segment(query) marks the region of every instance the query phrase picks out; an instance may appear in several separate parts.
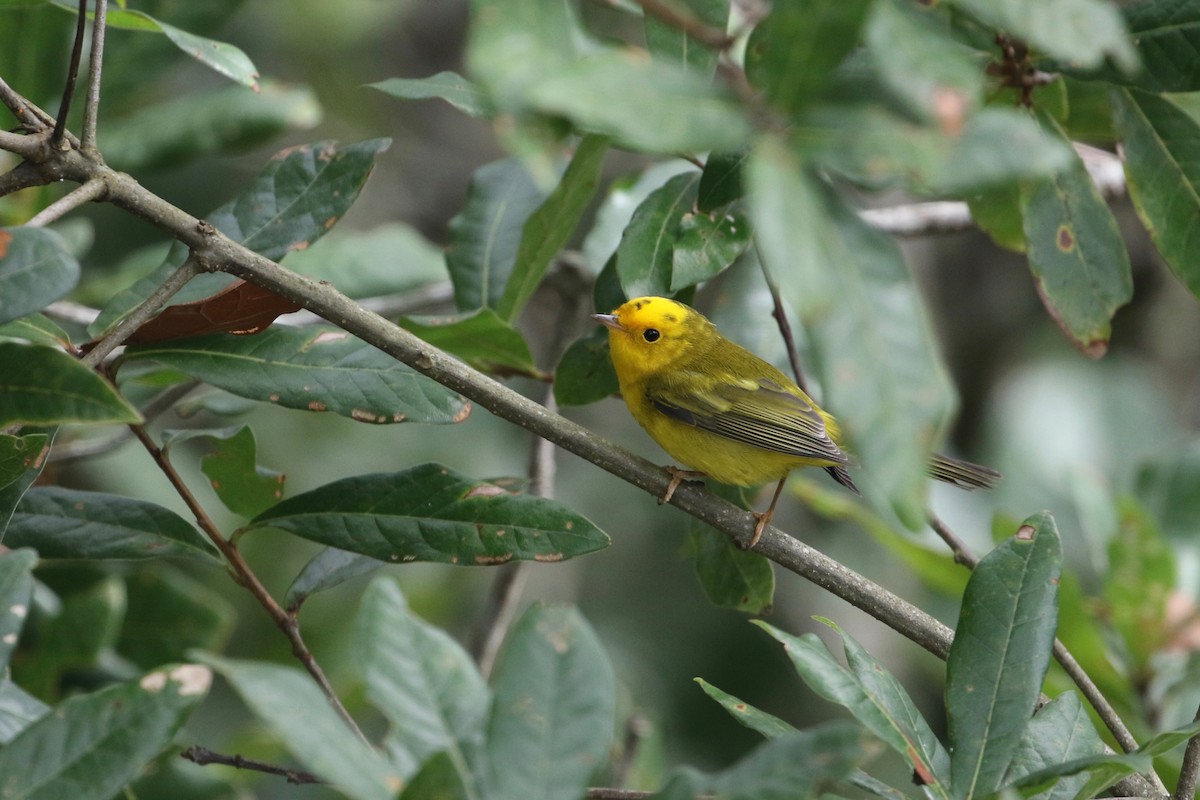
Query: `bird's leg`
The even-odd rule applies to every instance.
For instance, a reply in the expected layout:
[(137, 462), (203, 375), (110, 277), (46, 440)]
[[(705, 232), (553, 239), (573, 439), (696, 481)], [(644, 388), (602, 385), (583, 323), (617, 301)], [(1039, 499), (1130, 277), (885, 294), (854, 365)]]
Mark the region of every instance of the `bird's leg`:
[(663, 468), (670, 474), (671, 478), (670, 482), (664, 494), (658, 501), (659, 505), (669, 502), (678, 487), (683, 481), (699, 479), (706, 477), (705, 473), (697, 471), (681, 469), (672, 465), (668, 465)]
[(770, 504), (768, 508), (765, 512), (751, 512), (757, 520), (751, 540), (745, 545), (744, 549), (752, 549), (758, 542), (761, 537), (763, 531), (771, 519), (775, 508), (787, 478), (786, 473), (780, 480), (776, 487)]

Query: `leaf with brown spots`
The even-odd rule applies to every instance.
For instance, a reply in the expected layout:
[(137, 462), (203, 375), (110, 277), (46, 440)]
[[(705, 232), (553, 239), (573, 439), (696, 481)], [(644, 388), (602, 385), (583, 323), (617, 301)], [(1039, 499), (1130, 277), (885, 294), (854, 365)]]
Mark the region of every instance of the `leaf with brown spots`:
[(213, 333), (229, 333), (237, 335), (251, 335), (263, 331), (279, 316), (301, 310), (300, 304), (280, 296), (272, 291), (240, 279), (215, 294), (197, 301), (167, 307), (160, 314), (137, 329), (127, 341), (131, 344), (165, 341)]
[(248, 528), (273, 527), (322, 544), (388, 562), (428, 561), (464, 565), (492, 565), (514, 560), (560, 561), (602, 549), (610, 543), (608, 537), (586, 518), (553, 501), (508, 492), (489, 483), (477, 481), (432, 462), (396, 473), (353, 476), (280, 502), (254, 519)]

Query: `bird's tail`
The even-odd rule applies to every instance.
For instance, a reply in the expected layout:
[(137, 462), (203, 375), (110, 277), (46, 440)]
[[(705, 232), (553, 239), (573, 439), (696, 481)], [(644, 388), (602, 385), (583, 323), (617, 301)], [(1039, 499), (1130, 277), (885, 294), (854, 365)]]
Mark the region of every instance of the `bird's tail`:
[(930, 475), (937, 479), (968, 490), (979, 488), (991, 488), (1002, 478), (1001, 473), (985, 466), (936, 453), (930, 456), (928, 470)]

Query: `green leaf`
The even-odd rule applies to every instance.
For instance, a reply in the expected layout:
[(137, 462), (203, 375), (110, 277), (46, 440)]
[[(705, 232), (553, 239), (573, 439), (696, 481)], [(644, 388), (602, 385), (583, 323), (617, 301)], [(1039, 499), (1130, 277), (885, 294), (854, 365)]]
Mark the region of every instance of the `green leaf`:
[(1111, 625), (1121, 636), (1136, 682), (1139, 672), (1150, 669), (1151, 660), (1157, 652), (1165, 648), (1174, 631), (1174, 625), (1168, 621), (1168, 603), (1176, 588), (1176, 561), (1174, 551), (1150, 515), (1134, 501), (1126, 500), (1119, 505), (1120, 524), (1108, 547), (1109, 569), (1104, 581), (1104, 596)]
[(574, 608), (537, 604), (525, 612), (512, 629), (498, 657), (492, 676), (494, 698), (487, 736), (487, 757), (492, 797), (502, 800), (543, 800), (582, 796), (592, 774), (606, 762), (612, 738), (616, 703), (614, 674), (601, 644), (583, 617)]
[(763, 89), (770, 104), (786, 114), (796, 114), (826, 87), (837, 65), (859, 44), (860, 28), (871, 4), (863, 0), (812, 0), (804, 3), (779, 3), (774, 5), (769, 15), (755, 27), (748, 41), (745, 57), (746, 74), (751, 83)]
[(1022, 194), (1019, 182), (1005, 185), (998, 185), (968, 196), (967, 200), (973, 220), (997, 245), (1019, 253), (1025, 253), (1027, 245), (1025, 238), (1021, 204)]
[[(1004, 783), (1010, 785), (1028, 775), (1052, 765), (1080, 758), (1104, 753), (1105, 747), (1076, 693), (1066, 692), (1040, 709), (1030, 722), (1015, 753)], [(1085, 777), (1079, 776), (1061, 781), (1052, 792), (1039, 795), (1045, 800), (1073, 797), (1086, 781)]]
[(399, 99), (418, 100), (435, 98), (444, 100), (456, 108), (473, 117), (488, 117), (493, 113), (484, 95), (471, 81), (452, 71), (443, 71), (426, 78), (416, 79), (393, 78), (366, 85)]
[(463, 775), (449, 754), (442, 752), (434, 755), (423, 764), (418, 772), (410, 779), (401, 795), (399, 800), (474, 800), (474, 795), (466, 788)]
[(717, 702), (729, 713), (731, 717), (746, 727), (759, 733), (768, 739), (775, 738), (796, 732), (796, 728), (788, 723), (743, 701), (738, 698), (723, 691), (700, 678), (693, 679), (708, 696)]
[(290, 610), (297, 610), (311, 594), (331, 588), (343, 582), (368, 573), (383, 566), (384, 562), (365, 556), (331, 547), (325, 547), (308, 562), (290, 585), (285, 596), (285, 607)]
[(990, 27), (1002, 30), (1047, 55), (1082, 68), (1098, 67), (1109, 57), (1127, 74), (1135, 72), (1140, 63), (1116, 4), (1100, 0), (1058, 0), (1048, 3), (1037, 0), (950, 0), (950, 4), (968, 12)]
[(201, 458), (201, 468), (219, 498), (228, 509), (241, 516), (251, 518), (264, 511), (282, 497), (285, 477), (282, 473), (258, 466), (254, 434), (249, 426), (244, 425), (234, 430), (209, 434), (205, 437), (216, 448)]
[(192, 525), (170, 510), (149, 502), (119, 495), (46, 486), (29, 489), (17, 506), (5, 536), (6, 546), (34, 548), (44, 558), (131, 559), (161, 557), (182, 557), (213, 561), (218, 558), (216, 550)]
[(38, 345), (26, 345), (10, 342), (0, 342), (0, 428), (11, 424), (54, 425), (68, 423), (135, 423), (141, 421), (140, 414), (113, 389), (112, 385), (74, 358), (56, 349)]
[(399, 588), (391, 578), (374, 579), (363, 597), (356, 627), (356, 650), (366, 686), (368, 700), (381, 711), (391, 725), (386, 745), (393, 762), (405, 778), (415, 775), (422, 764), (437, 753), (447, 753), (462, 782), (476, 795), (479, 790), (474, 784), (480, 765), (480, 752), (491, 696), (470, 655), (447, 634), (412, 614)]
[[(1058, 637), (1102, 693), (1119, 709), (1137, 708), (1137, 694), (1125, 669), (1114, 666), (1114, 659), (1117, 655), (1112, 647), (1111, 632), (1106, 620), (1103, 624), (1098, 617), (1105, 612), (1095, 598), (1085, 594), (1078, 578), (1072, 572), (1064, 572), (1059, 587), (1059, 614)], [(1071, 679), (1063, 672), (1055, 685), (1067, 687), (1073, 686)], [(1051, 670), (1058, 671), (1053, 665)]]
[(225, 677), (246, 704), (282, 741), (291, 753), (306, 767), (354, 800), (392, 800), (402, 785), (402, 779), (380, 755), (351, 731), (333, 709), (314, 681), (298, 670), (264, 662), (227, 659), (205, 654), (202, 659)]
[(1163, 258), (1193, 293), (1200, 294), (1200, 261), (1193, 240), (1200, 235), (1200, 123), (1168, 98), (1136, 90), (1114, 90), (1113, 95), (1114, 123), (1123, 146), (1129, 191), (1138, 214)]
[(586, 136), (580, 142), (557, 187), (529, 217), (524, 224), (515, 260), (502, 294), (496, 304), (496, 311), (506, 320), (513, 321), (537, 288), (553, 260), (567, 243), (597, 189), (604, 156), (608, 148), (608, 139), (596, 136)]
[[(290, 148), (276, 154), (244, 194), (213, 211), (205, 219), (226, 236), (269, 259), (278, 260), (288, 253), (306, 248), (323, 236), (349, 209), (367, 180), (377, 157), (391, 142), (386, 139), (375, 139), (347, 145), (327, 141)], [(176, 241), (161, 266), (112, 299), (88, 330), (99, 334), (143, 301), (186, 260), (189, 248)], [(174, 304), (190, 302), (210, 296), (230, 282), (230, 277), (221, 273), (198, 276), (171, 299)]]
[(687, 552), (692, 561), (699, 582), (710, 602), (719, 607), (730, 608), (754, 614), (762, 613), (771, 606), (775, 585), (774, 575), (770, 561), (760, 554), (739, 549), (723, 532), (689, 519)]
[(619, 390), (619, 385), (613, 368), (609, 351), (607, 329), (597, 327), (572, 342), (561, 358), (555, 371), (554, 394), (556, 402), (561, 406), (586, 405), (616, 394)]
[(108, 800), (169, 745), (173, 736), (206, 693), (211, 681), (210, 670), (190, 663), (152, 672), (139, 679), (71, 698), (21, 732), (0, 751), (0, 775), (4, 775), (5, 796), (25, 800), (55, 800), (69, 796), (75, 800)]
[(733, 201), (741, 198), (744, 194), (741, 173), (748, 154), (745, 150), (729, 153), (711, 153), (705, 163), (698, 189), (697, 206), (699, 211), (707, 213), (715, 210)]
[(804, 134), (796, 139), (798, 150), (871, 189), (901, 184), (915, 192), (933, 195), (970, 193), (1025, 178), (1046, 177), (1067, 166), (1074, 152), (1068, 144), (1046, 133), (1025, 112), (1006, 108), (986, 108), (968, 117), (960, 131), (949, 133), (934, 127), (913, 122), (877, 106), (829, 106), (807, 116)]
[(9, 434), (0, 434), (0, 489), (15, 482), (30, 469), (42, 463), (49, 452), (49, 436), (45, 434), (31, 434), (24, 436), (17, 436)]
[(462, 211), (450, 221), (451, 244), (446, 252), (446, 262), (454, 287), (456, 304), (461, 311), (473, 310), (482, 306), (495, 307), (499, 304), (518, 257), (524, 226), (548, 196), (534, 182), (530, 174), (519, 160), (510, 158), (484, 165), (475, 172), (469, 184), (466, 202)]
[(1161, 0), (1157, 2), (1128, 3), (1119, 5), (1134, 46), (1142, 64), (1142, 69), (1129, 75), (1112, 68), (1103, 69), (1091, 76), (1138, 87), (1153, 92), (1193, 92), (1200, 89), (1200, 65), (1196, 58), (1196, 44), (1200, 37), (1200, 8), (1189, 0)]
[(329, 282), (351, 298), (366, 298), (401, 293), (447, 278), (445, 254), (414, 229), (402, 223), (387, 223), (366, 231), (347, 231), (335, 230), (309, 247), (289, 253), (282, 262), (287, 268), (316, 280)]
[[(718, 48), (704, 44), (673, 25), (668, 24), (648, 13), (643, 14), (644, 34), (647, 47), (654, 58), (706, 79), (711, 79), (716, 69), (720, 54)], [(730, 0), (687, 0), (681, 4), (681, 12), (689, 12), (693, 19), (719, 32), (726, 30), (730, 14)]]
[(680, 221), (673, 247), (670, 292), (676, 292), (714, 277), (733, 263), (746, 249), (751, 242), (750, 227), (744, 211), (735, 208), (722, 212), (698, 213), (686, 212)]
[(203, 155), (247, 149), (266, 142), (285, 131), (310, 129), (320, 121), (322, 111), (313, 89), (265, 81), (257, 91), (240, 86), (225, 86), (207, 91), (189, 92), (137, 110), (116, 119), (106, 119), (99, 132), (99, 147), (107, 162), (116, 169), (133, 172), (177, 167)]
[(817, 636), (810, 634), (794, 637), (760, 621), (753, 621), (783, 645), (797, 672), (811, 689), (826, 699), (844, 706), (859, 722), (907, 761), (932, 797), (946, 799), (949, 757), (909, 696), (890, 673), (856, 641), (828, 620), (819, 619), (842, 636), (849, 668), (840, 666)]
[(37, 554), (31, 550), (11, 549), (0, 556), (0, 674), (7, 669), (10, 657), (16, 646), (18, 638), (28, 614), (34, 586), (32, 571), (38, 560)]
[(701, 173), (692, 171), (670, 178), (664, 185), (649, 194), (637, 208), (621, 239), (617, 252), (617, 272), (626, 295), (631, 298), (646, 295), (665, 295), (670, 293), (675, 244), (683, 216), (695, 206)]
[(34, 344), (40, 344), (47, 345), (61, 349), (69, 347), (71, 340), (69, 335), (59, 326), (47, 317), (41, 314), (34, 314), (0, 325), (0, 338), (13, 339)]
[(952, 37), (948, 29), (935, 23), (927, 8), (887, 0), (873, 6), (865, 24), (864, 33), (868, 52), (876, 73), (886, 89), (910, 111), (929, 121), (951, 127), (969, 115), (983, 103), (984, 77), (980, 56)]
[[(258, 71), (251, 60), (238, 48), (229, 44), (195, 35), (158, 20), (143, 12), (124, 8), (113, 8), (106, 13), (106, 20), (108, 27), (128, 30), (161, 33), (186, 54), (213, 70), (238, 83), (251, 88), (257, 88)], [(50, 0), (54, 5), (72, 13), (77, 13), (78, 5), (68, 0)]]
[[(47, 462), (45, 458), (35, 459), (27, 469), (6, 485), (0, 486), (0, 544), (2, 544), (6, 530), (12, 515), (23, 496), (38, 478)], [(57, 428), (44, 428), (39, 431), (37, 429), (31, 430), (29, 435), (44, 435), (48, 437), (47, 448), (53, 443)]]
[(67, 294), (79, 282), (80, 266), (59, 233), (43, 228), (16, 227), (12, 228), (0, 228), (0, 325), (36, 312)]
[(995, 791), (1013, 758), (1037, 701), (1050, 657), (1057, 620), (1057, 585), (1062, 567), (1061, 543), (1053, 517), (1046, 511), (1027, 519), (1013, 536), (984, 557), (973, 572), (964, 595), (955, 636), (947, 662), (946, 696), (951, 750), (952, 798), (984, 797)]
[[(1067, 169), (1045, 180), (1027, 182), (1021, 189), (1021, 214), (1024, 221), (1024, 237), (1030, 265), (1044, 304), (1061, 329), (1080, 350), (1090, 357), (1099, 357), (1106, 353), (1113, 314), (1133, 297), (1133, 282), (1129, 256), (1115, 219), (1079, 157), (1075, 154)], [(1069, 146), (1064, 133), (1048, 115), (1040, 114), (1042, 128)]]
[(131, 347), (126, 352), (124, 364), (150, 361), (175, 370), (239, 396), (301, 410), (327, 411), (363, 422), (383, 424), (408, 421), (441, 424), (458, 423), (470, 413), (470, 404), (456, 394), (344, 331), (325, 328), (291, 328), (275, 326), (251, 337), (217, 334)]
[(440, 349), (459, 357), (476, 369), (501, 374), (513, 373), (537, 375), (538, 371), (523, 335), (491, 308), (482, 308), (473, 312), (446, 317), (402, 317), (399, 321), (400, 326)]
[(0, 745), (6, 745), (22, 731), (50, 712), (51, 708), (25, 691), (10, 680), (0, 678)]
[(123, 626), (116, 644), (119, 653), (144, 669), (175, 661), (193, 650), (221, 651), (227, 641), (237, 619), (237, 610), (220, 592), (182, 570), (161, 563), (137, 571), (126, 579), (126, 617), (137, 622)]
[(629, 149), (664, 154), (736, 149), (745, 143), (751, 129), (735, 99), (696, 74), (660, 62), (648, 60), (632, 51), (607, 50), (570, 63), (548, 73), (529, 90), (529, 102), (540, 111), (569, 119), (583, 131), (610, 136)]
[(431, 561), (464, 565), (492, 565), (514, 560), (559, 561), (607, 547), (609, 538), (585, 518), (552, 501), (526, 495), (514, 495), (491, 483), (476, 481), (437, 464), (426, 464), (396, 473), (363, 475), (340, 480), (283, 501), (252, 521), (250, 528), (267, 526), (289, 531), (303, 538), (389, 562)]
[(953, 396), (916, 289), (893, 239), (868, 227), (831, 192), (809, 175), (776, 139), (765, 139), (752, 155), (748, 167), (751, 216), (762, 255), (804, 328), (823, 393), (822, 405), (839, 419), (851, 448), (866, 467), (861, 477), (868, 496), (893, 510), (913, 530), (925, 522), (926, 460), (953, 405)]
[[(693, 165), (680, 159), (653, 164), (642, 172), (619, 177), (609, 185), (607, 194), (596, 212), (593, 226), (584, 239), (582, 247), (585, 260), (594, 273), (602, 273), (611, 260), (635, 211), (651, 192), (661, 187), (669, 178), (681, 173), (694, 171)], [(601, 310), (608, 311), (614, 306), (606, 304), (596, 306)]]

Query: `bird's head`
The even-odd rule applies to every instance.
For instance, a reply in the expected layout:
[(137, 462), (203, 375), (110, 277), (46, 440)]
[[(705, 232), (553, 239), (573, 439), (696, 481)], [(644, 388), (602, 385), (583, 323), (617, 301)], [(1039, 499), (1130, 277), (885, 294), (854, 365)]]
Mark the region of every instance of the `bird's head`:
[(639, 375), (653, 374), (671, 365), (676, 365), (703, 343), (713, 325), (698, 312), (686, 305), (667, 298), (657, 297), (642, 297), (628, 301), (609, 314), (595, 314), (594, 319), (609, 328), (609, 341), (615, 368), (623, 380)]

